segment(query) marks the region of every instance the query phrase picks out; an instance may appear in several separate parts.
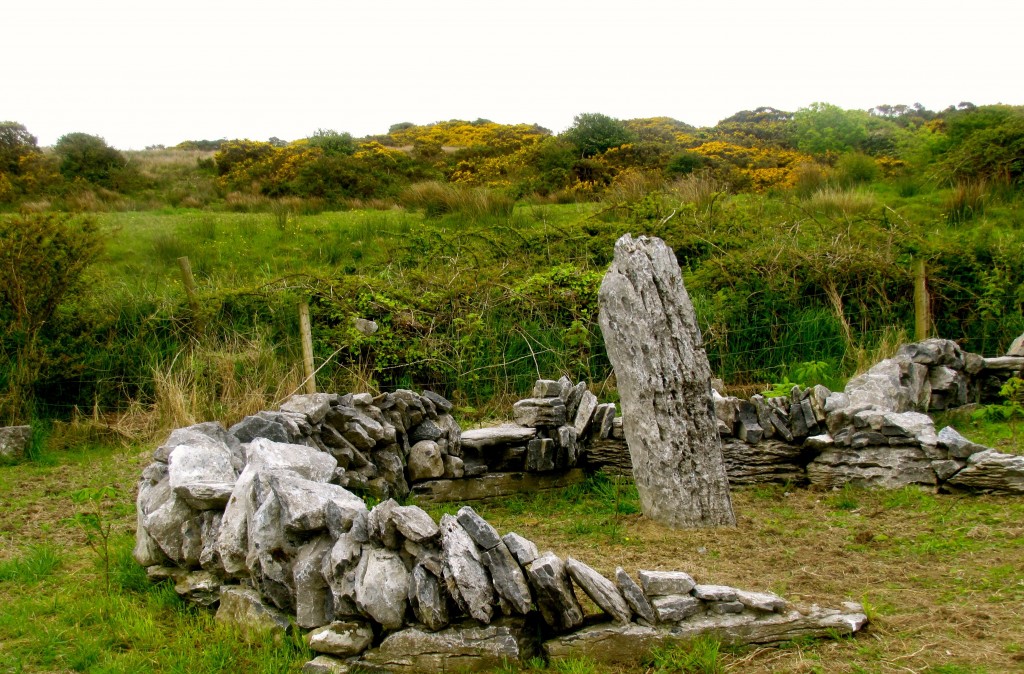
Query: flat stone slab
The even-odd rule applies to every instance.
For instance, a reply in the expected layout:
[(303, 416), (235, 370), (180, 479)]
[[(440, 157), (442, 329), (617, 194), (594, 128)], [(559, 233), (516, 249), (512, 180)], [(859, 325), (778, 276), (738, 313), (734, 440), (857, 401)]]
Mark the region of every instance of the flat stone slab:
[(842, 610), (811, 607), (805, 614), (793, 609), (784, 613), (758, 614), (747, 612), (739, 614), (705, 614), (671, 626), (665, 625), (654, 627), (636, 624), (620, 625), (609, 623), (597, 625), (547, 641), (543, 646), (548, 657), (554, 659), (586, 657), (602, 663), (634, 665), (648, 654), (653, 648), (665, 646), (682, 639), (688, 639), (704, 634), (710, 634), (731, 645), (776, 643), (800, 637), (836, 637), (855, 633), (867, 625), (867, 618), (859, 604), (849, 603)]
[(930, 460), (919, 447), (890, 447), (886, 446), (855, 449), (833, 449), (824, 451), (807, 466), (807, 476), (812, 485), (828, 488), (841, 487), (848, 483), (866, 487), (895, 489), (911, 485), (935, 486), (937, 479)]
[(490, 447), (506, 445), (524, 445), (530, 440), (536, 437), (538, 429), (514, 425), (502, 425), (493, 427), (466, 430), (462, 431), (461, 442), (463, 446), (481, 451)]
[(564, 474), (515, 472), (507, 473), (489, 473), (470, 479), (437, 480), (418, 483), (413, 486), (412, 493), (416, 501), (421, 504), (476, 501), (505, 497), (521, 493), (531, 493), (562, 488), (583, 482), (587, 477), (582, 469), (574, 469)]
[[(435, 674), (439, 672), (484, 671), (502, 670), (509, 663), (523, 663), (539, 652), (534, 629), (530, 629), (525, 621), (506, 618), (487, 626), (470, 624), (449, 628), (435, 633), (415, 628), (403, 630), (386, 637), (378, 648), (366, 653), (358, 664), (366, 663), (396, 674), (405, 673)], [(380, 671), (371, 667), (369, 671)]]
[(1006, 454), (989, 449), (970, 456), (965, 467), (950, 478), (949, 484), (972, 489), (1017, 494), (1024, 494), (1024, 456)]

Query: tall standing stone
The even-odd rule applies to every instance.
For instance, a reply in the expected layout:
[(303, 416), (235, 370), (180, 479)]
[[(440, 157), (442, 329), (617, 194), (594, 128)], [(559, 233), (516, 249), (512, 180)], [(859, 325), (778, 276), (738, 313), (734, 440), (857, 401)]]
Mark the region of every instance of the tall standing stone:
[(640, 236), (637, 240), (626, 234), (616, 242), (613, 263), (603, 280), (599, 294), (599, 320), (609, 358), (615, 372), (623, 415), (623, 426), (631, 457), (634, 477), (645, 516), (674, 528), (721, 526), (735, 524), (712, 399), (711, 374), (695, 315), (672, 250), (660, 239)]

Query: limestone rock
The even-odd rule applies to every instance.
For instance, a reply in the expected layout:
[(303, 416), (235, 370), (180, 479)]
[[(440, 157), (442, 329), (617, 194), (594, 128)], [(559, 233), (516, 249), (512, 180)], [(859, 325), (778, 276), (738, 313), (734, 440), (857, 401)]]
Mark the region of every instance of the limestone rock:
[(680, 622), (702, 611), (703, 607), (701, 601), (694, 597), (687, 595), (665, 595), (652, 598), (652, 604), (660, 622)]
[(518, 401), (513, 406), (513, 417), (518, 425), (530, 427), (557, 427), (566, 424), (566, 410), (564, 402), (558, 397), (552, 398), (530, 398)]
[(215, 617), (218, 621), (234, 625), (248, 639), (259, 640), (262, 635), (271, 634), (277, 641), (291, 629), (291, 622), (288, 616), (282, 612), (265, 604), (256, 590), (235, 585), (220, 587), (220, 603)]
[(442, 456), (437, 443), (430, 440), (423, 440), (413, 445), (409, 453), (408, 462), (408, 472), (410, 481), (415, 482), (444, 476), (444, 465)]
[(733, 602), (738, 600), (738, 593), (736, 589), (728, 586), (697, 584), (691, 592), (693, 596), (703, 601), (726, 602)]
[(590, 426), (598, 405), (598, 398), (588, 390), (584, 389), (579, 400), (574, 418), (573, 425), (578, 438), (584, 437), (590, 429)]
[(456, 514), (457, 521), (481, 550), (489, 550), (501, 544), (501, 538), (497, 530), (470, 506), (463, 506)]
[(867, 447), (855, 450), (837, 448), (824, 451), (807, 466), (807, 475), (812, 485), (828, 488), (840, 487), (848, 483), (859, 486), (895, 489), (910, 485), (921, 485), (934, 486), (937, 477), (931, 467), (930, 460), (919, 447), (886, 447)]
[(443, 515), (440, 522), (442, 551), (443, 555), (445, 578), (449, 591), (474, 619), (486, 624), (490, 622), (493, 616), (494, 591), (476, 545), (471, 537), (455, 518), (449, 515)]
[(303, 415), (308, 419), (309, 423), (315, 425), (321, 423), (331, 407), (330, 403), (335, 396), (324, 393), (315, 393), (311, 394), (296, 394), (288, 398), (279, 408), (283, 411)]
[(229, 448), (223, 443), (212, 440), (204, 444), (180, 445), (173, 448), (168, 457), (170, 487), (192, 507), (199, 510), (214, 508), (222, 508), (227, 502), (234, 487), (237, 475), (232, 464), (232, 456)]
[(308, 629), (322, 626), (331, 620), (332, 614), (330, 590), (322, 572), (325, 557), (329, 557), (332, 547), (332, 539), (322, 536), (301, 546), (298, 551), (293, 566), (293, 580), (295, 588), (296, 622), (300, 628)]
[(537, 435), (537, 428), (509, 425), (498, 426), (462, 431), (461, 440), (463, 446), (479, 452), (491, 447), (507, 445), (518, 445), (525, 444)]
[(176, 593), (185, 599), (203, 607), (213, 607), (219, 602), (221, 585), (224, 580), (215, 573), (203, 570), (190, 573), (178, 579), (174, 588)]
[(529, 441), (527, 448), (527, 454), (525, 466), (526, 470), (530, 472), (546, 472), (554, 470), (556, 465), (556, 448), (555, 441), (549, 438), (536, 438)]
[(440, 530), (429, 514), (417, 506), (397, 506), (391, 513), (391, 520), (399, 533), (408, 540), (421, 544), (437, 540), (440, 534)]
[(665, 595), (687, 595), (697, 584), (689, 574), (677, 571), (656, 571), (640, 570), (638, 575), (645, 594), (649, 597)]
[(241, 443), (249, 443), (258, 438), (263, 438), (277, 442), (284, 443), (289, 443), (289, 436), (284, 427), (280, 423), (253, 414), (244, 418), (229, 429), (229, 433), (235, 436)]
[(358, 606), (365, 614), (386, 629), (399, 629), (404, 624), (408, 598), (408, 586), (409, 574), (399, 555), (388, 550), (365, 547), (356, 572), (355, 600)]
[(635, 614), (648, 623), (653, 624), (657, 622), (657, 617), (653, 607), (641, 588), (623, 568), (619, 567), (616, 570), (616, 585)]
[(634, 476), (644, 514), (666, 526), (679, 527), (735, 525), (735, 521), (713, 407), (710, 382), (711, 375), (691, 302), (684, 286), (677, 261), (670, 248), (661, 239), (633, 238), (627, 234), (616, 243), (614, 261), (604, 278), (599, 294), (599, 320), (610, 360), (614, 368), (621, 401), (625, 433), (633, 461)]
[(466, 502), (491, 499), (526, 493), (533, 494), (539, 492), (562, 488), (583, 482), (586, 478), (585, 472), (578, 468), (564, 473), (527, 473), (521, 472), (499, 473), (489, 473), (477, 476), (473, 479), (451, 480), (446, 479), (423, 482), (414, 485), (413, 492), (418, 503)]
[(430, 390), (424, 390), (422, 393), (422, 397), (430, 401), (435, 407), (439, 414), (449, 414), (454, 407), (452, 403), (442, 396)]
[(737, 599), (747, 607), (753, 610), (768, 613), (785, 611), (789, 608), (788, 603), (779, 596), (772, 593), (764, 592), (755, 592), (740, 590), (736, 591)]
[(626, 624), (631, 620), (632, 612), (625, 599), (613, 583), (587, 565), (570, 557), (565, 562), (566, 568), (571, 578), (598, 606), (615, 620)]
[(537, 546), (531, 541), (513, 532), (511, 532), (501, 538), (520, 566), (526, 567), (539, 557), (539, 553)]
[(1024, 334), (1022, 334), (1015, 338), (1010, 345), (1005, 355), (1012, 357), (1020, 357), (1024, 358)]
[(332, 518), (338, 531), (347, 531), (354, 519), (366, 513), (365, 503), (361, 499), (345, 489), (337, 485), (312, 481), (284, 472), (269, 474), (269, 484), (281, 504), (282, 514), (281, 524), (289, 532), (309, 532), (327, 529)]
[(737, 438), (723, 438), (722, 451), (728, 476), (731, 483), (738, 484), (753, 484), (765, 482), (789, 482), (800, 483), (806, 479), (802, 463), (803, 450), (800, 446), (774, 439), (761, 441), (754, 446)]
[(854, 604), (841, 610), (813, 607), (806, 614), (793, 610), (771, 615), (745, 613), (724, 615), (709, 614), (692, 617), (684, 622), (656, 627), (647, 627), (635, 624), (622, 625), (611, 623), (595, 625), (545, 642), (544, 647), (549, 658), (587, 657), (603, 663), (634, 665), (649, 653), (651, 649), (710, 632), (727, 644), (763, 644), (787, 641), (800, 637), (837, 637), (857, 632), (868, 622), (863, 610)]
[(965, 459), (976, 453), (988, 450), (989, 448), (979, 444), (970, 441), (963, 436), (951, 426), (947, 426), (940, 430), (937, 436), (938, 445), (944, 448), (948, 451), (950, 457), (956, 459)]
[(13, 461), (17, 461), (22, 459), (26, 456), (31, 439), (31, 427), (26, 425), (20, 426), (10, 426), (0, 428), (0, 460)]
[(449, 619), (446, 593), (440, 579), (422, 564), (417, 564), (411, 573), (408, 599), (416, 619), (428, 629), (434, 631), (442, 629), (448, 625)]
[(301, 670), (302, 674), (350, 674), (355, 671), (351, 665), (347, 661), (326, 655), (319, 655), (304, 664)]
[(311, 631), (306, 637), (307, 642), (312, 651), (342, 657), (348, 657), (358, 655), (365, 651), (373, 642), (374, 633), (370, 625), (362, 622), (352, 621), (335, 621)]
[(282, 469), (290, 471), (305, 479), (317, 482), (326, 482), (331, 479), (338, 462), (330, 455), (313, 448), (303, 445), (280, 443), (262, 438), (258, 438), (247, 446), (247, 467), (251, 466), (257, 472)]
[(567, 631), (579, 627), (583, 621), (582, 609), (572, 589), (564, 563), (549, 551), (531, 563), (527, 570), (528, 580), (533, 590), (537, 606), (545, 622), (555, 631)]
[(438, 672), (496, 671), (507, 667), (509, 663), (523, 663), (536, 655), (539, 649), (534, 632), (521, 620), (506, 618), (487, 626), (469, 624), (456, 626), (437, 632), (429, 632), (415, 628), (406, 629), (386, 637), (378, 648), (368, 651), (360, 662), (397, 674), (411, 673), (422, 674), (434, 674)]
[(499, 541), (497, 545), (481, 554), (482, 561), (490, 573), (493, 586), (499, 598), (505, 600), (516, 613), (523, 615), (529, 613), (531, 606), (531, 593), (524, 572), (504, 543)]
[(557, 381), (551, 380), (537, 380), (533, 390), (532, 398), (548, 398), (557, 397), (561, 398), (563, 390), (563, 383), (561, 380)]
[(970, 489), (1018, 494), (1024, 494), (1024, 456), (1007, 454), (988, 449), (981, 452), (973, 454), (967, 459), (967, 465), (949, 480), (949, 484)]

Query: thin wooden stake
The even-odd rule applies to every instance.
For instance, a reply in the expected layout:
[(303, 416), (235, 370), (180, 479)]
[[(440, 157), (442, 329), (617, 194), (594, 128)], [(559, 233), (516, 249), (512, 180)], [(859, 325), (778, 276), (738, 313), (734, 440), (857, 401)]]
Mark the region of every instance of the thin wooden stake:
[(307, 302), (302, 302), (299, 306), (300, 328), (303, 358), (303, 364), (305, 376), (304, 384), (306, 394), (316, 393), (315, 373), (314, 368), (313, 353), (309, 307)]
[(197, 333), (202, 334), (204, 330), (203, 320), (200, 314), (200, 306), (196, 286), (192, 272), (189, 259), (186, 255), (177, 259), (181, 274), (183, 283), (195, 323)]
[(914, 275), (915, 279), (914, 294), (915, 320), (915, 341), (921, 341), (927, 339), (931, 330), (930, 303), (926, 281), (926, 263), (923, 258), (919, 258), (914, 261)]

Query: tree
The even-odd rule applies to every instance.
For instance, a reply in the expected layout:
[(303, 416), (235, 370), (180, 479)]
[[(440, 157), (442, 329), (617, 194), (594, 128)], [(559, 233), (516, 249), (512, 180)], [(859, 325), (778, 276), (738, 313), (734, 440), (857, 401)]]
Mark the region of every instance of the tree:
[(118, 174), (126, 170), (128, 162), (121, 152), (108, 145), (103, 138), (85, 133), (75, 132), (60, 137), (54, 147), (54, 151), (60, 159), (59, 172), (68, 180), (79, 179), (105, 187), (113, 187)]
[(321, 148), (325, 155), (353, 155), (356, 149), (355, 143), (350, 133), (340, 133), (336, 131), (328, 129), (318, 129), (314, 134), (307, 139), (310, 146)]
[(618, 147), (632, 141), (634, 137), (625, 124), (621, 121), (600, 113), (583, 113), (575, 116), (573, 125), (561, 135), (574, 146), (581, 157), (586, 158), (602, 153), (613, 147)]
[(101, 253), (103, 242), (96, 222), (91, 219), (74, 219), (67, 215), (49, 213), (23, 215), (0, 220), (0, 380), (7, 384), (0, 393), (0, 421), (25, 422), (32, 415), (33, 389), (42, 363), (38, 343), (40, 333), (62, 303), (78, 286), (83, 272)]
[(37, 138), (30, 134), (24, 125), (11, 121), (0, 122), (0, 172), (14, 175), (19, 172), (19, 164), (22, 157), (38, 152)]
[(868, 135), (867, 130), (868, 113), (860, 110), (846, 110), (827, 103), (814, 103), (806, 108), (802, 108), (796, 112), (793, 119), (795, 144), (799, 150), (811, 154), (841, 153), (861, 148)]

